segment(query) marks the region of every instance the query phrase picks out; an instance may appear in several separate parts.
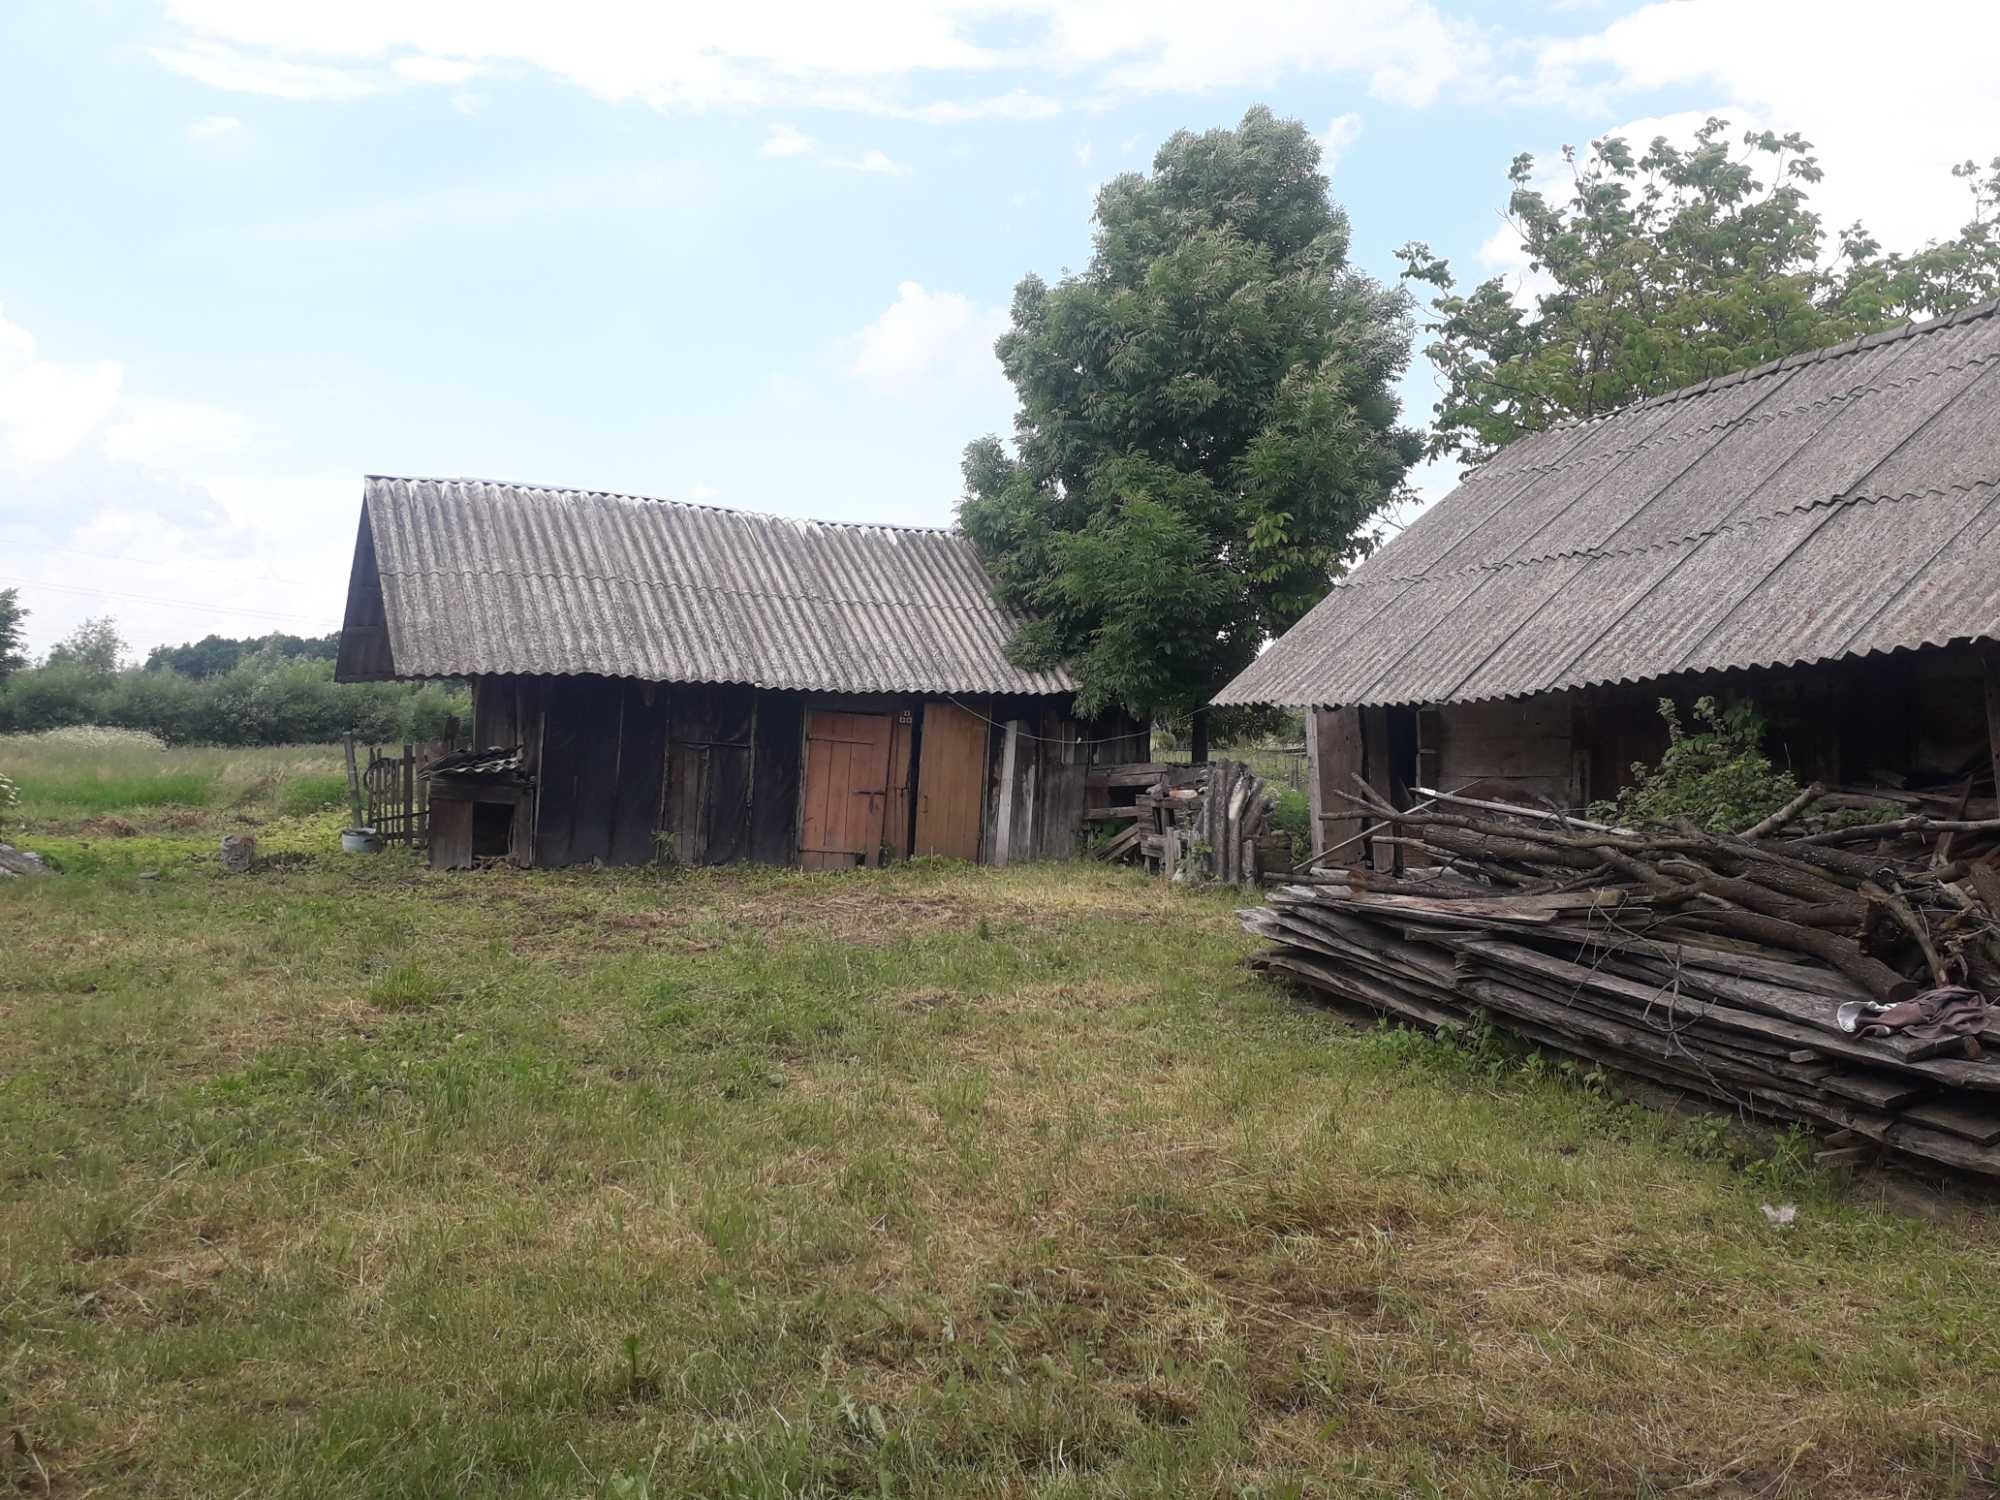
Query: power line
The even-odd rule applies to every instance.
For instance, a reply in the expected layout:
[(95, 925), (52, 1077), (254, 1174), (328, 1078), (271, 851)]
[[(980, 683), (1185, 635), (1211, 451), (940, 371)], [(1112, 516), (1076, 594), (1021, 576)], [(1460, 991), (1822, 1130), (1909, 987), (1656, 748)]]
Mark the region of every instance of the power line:
[(157, 596), (84, 586), (55, 583), (43, 580), (18, 578), (0, 578), (0, 583), (91, 596), (121, 599), (217, 614), (250, 618), (306, 621), (324, 623), (326, 615), (246, 608), (166, 598)]

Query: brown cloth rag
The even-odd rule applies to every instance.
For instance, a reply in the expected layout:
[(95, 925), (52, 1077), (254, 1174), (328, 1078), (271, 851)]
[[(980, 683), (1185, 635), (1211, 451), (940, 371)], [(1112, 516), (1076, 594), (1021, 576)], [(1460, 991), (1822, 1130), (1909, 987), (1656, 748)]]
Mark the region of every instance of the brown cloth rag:
[(1978, 991), (1952, 986), (1926, 991), (1874, 1015), (1863, 1015), (1856, 1034), (1865, 1037), (1885, 1037), (1893, 1034), (1919, 1041), (1940, 1041), (1978, 1033), (1983, 1028), (1989, 1004)]

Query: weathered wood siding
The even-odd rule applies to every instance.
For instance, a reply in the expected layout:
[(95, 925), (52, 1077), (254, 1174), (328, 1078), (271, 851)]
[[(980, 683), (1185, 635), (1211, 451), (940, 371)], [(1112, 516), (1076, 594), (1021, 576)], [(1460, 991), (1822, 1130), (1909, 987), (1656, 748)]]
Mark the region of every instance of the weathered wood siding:
[[(1019, 860), (1073, 856), (1083, 824), (1085, 767), (1142, 757), (1149, 727), (1123, 717), (1090, 725), (1071, 718), (1066, 699), (1019, 698), (966, 704), (907, 695), (843, 697), (757, 690), (744, 685), (658, 684), (590, 677), (488, 677), (473, 682), (475, 743), (520, 748), (535, 786), (520, 799), (508, 856), (523, 865), (636, 864), (668, 859), (694, 864), (799, 864), (807, 797), (805, 723), (810, 711), (880, 718), (891, 750), (876, 806), (879, 841), (859, 861), (911, 854), (927, 794), (925, 728), (941, 729), (928, 763), (943, 799), (929, 832), (939, 851), (970, 858)], [(1008, 722), (1019, 724), (1006, 839), (995, 830)], [(453, 862), (470, 862), (470, 828), (447, 832)]]

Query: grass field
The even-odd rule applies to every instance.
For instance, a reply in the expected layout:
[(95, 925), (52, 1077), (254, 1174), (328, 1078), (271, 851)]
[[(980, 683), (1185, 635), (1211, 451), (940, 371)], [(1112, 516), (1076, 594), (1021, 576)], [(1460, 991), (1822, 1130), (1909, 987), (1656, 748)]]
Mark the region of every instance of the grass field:
[[(1482, 1044), (1352, 1032), (1243, 973), (1231, 900), (1093, 868), (981, 870), (939, 864), (818, 877), (776, 871), (430, 874), (405, 857), (325, 854), (339, 817), (287, 818), (276, 797), (230, 812), (224, 796), (194, 811), (282, 830), (297, 852), (247, 877), (218, 873), (209, 826), (104, 839), (78, 833), (75, 803), (39, 800), (69, 874), (0, 887), (0, 1476), (26, 1494), (140, 1496), (1991, 1496), (2000, 1444), (2000, 1238), (1977, 1202), (1908, 1213), (1876, 1186), (1811, 1171), (1802, 1146), (1616, 1103), (1600, 1084)], [(142, 845), (157, 879), (101, 851)], [(1796, 1203), (1792, 1227), (1767, 1224), (1761, 1203)]]

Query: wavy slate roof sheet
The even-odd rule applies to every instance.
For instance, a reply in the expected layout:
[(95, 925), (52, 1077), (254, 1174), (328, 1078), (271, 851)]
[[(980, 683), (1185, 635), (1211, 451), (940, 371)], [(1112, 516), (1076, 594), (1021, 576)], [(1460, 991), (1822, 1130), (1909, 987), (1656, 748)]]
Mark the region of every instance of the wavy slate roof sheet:
[[(821, 523), (600, 493), (451, 479), (368, 478), (343, 636), (341, 676), (449, 677), (494, 674), (596, 674), (654, 681), (731, 682), (813, 691), (1055, 694), (1074, 690), (1065, 674), (1026, 672), (1007, 661), (1004, 648), (1020, 621), (996, 602), (971, 542), (951, 531)], [(386, 627), (387, 659), (370, 660), (361, 643), (376, 623)], [(379, 614), (367, 565), (370, 549), (379, 581)]]
[(1508, 446), (1353, 573), (1216, 697), (1218, 704), (1350, 705), (1467, 702), (1706, 670), (1777, 666), (2000, 635), (2000, 301), (1697, 385), (1603, 419), (1530, 436)]

